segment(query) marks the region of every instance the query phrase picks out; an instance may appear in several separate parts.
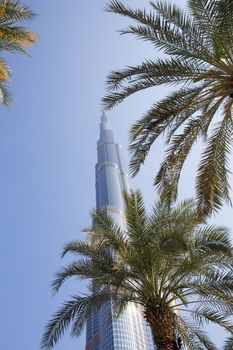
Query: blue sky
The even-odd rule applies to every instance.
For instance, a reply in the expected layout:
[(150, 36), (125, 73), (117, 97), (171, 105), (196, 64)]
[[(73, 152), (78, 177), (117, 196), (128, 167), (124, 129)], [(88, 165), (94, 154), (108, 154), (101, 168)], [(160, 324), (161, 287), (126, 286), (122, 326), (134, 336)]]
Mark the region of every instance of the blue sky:
[[(8, 109), (2, 108), (0, 119), (0, 159), (1, 163), (0, 186), (0, 219), (2, 243), (0, 268), (1, 272), (1, 343), (4, 350), (20, 349), (25, 350), (39, 349), (40, 338), (45, 323), (61, 302), (72, 294), (83, 290), (83, 284), (76, 281), (67, 284), (59, 295), (52, 296), (50, 285), (52, 277), (62, 262), (59, 255), (65, 242), (82, 236), (81, 229), (90, 224), (89, 214), (95, 203), (94, 171), (100, 114), (100, 100), (105, 90), (105, 77), (109, 70), (139, 63), (145, 57), (154, 58), (158, 55), (149, 44), (139, 42), (130, 37), (120, 37), (116, 30), (125, 27), (127, 20), (102, 11), (106, 2), (102, 0), (86, 1), (30, 0), (25, 2), (38, 13), (38, 17), (31, 25), (39, 34), (40, 42), (30, 50), (31, 58), (16, 55), (7, 57), (14, 73), (11, 89), (14, 97), (13, 106)], [(158, 88), (131, 98), (113, 111), (108, 113), (117, 140), (127, 149), (127, 133), (130, 126), (153, 102), (161, 97), (168, 91), (164, 88)], [(147, 207), (150, 208), (156, 196), (152, 186), (153, 176), (163, 157), (161, 142), (154, 146), (144, 168), (133, 182), (133, 187), (140, 187), (144, 194)], [(199, 151), (198, 145), (186, 165), (181, 185), (181, 197), (189, 197), (193, 195), (193, 176)], [(76, 341), (67, 336), (57, 345), (56, 349), (84, 350), (84, 335)], [(232, 227), (232, 208), (224, 207), (220, 214), (211, 221)], [(124, 2), (141, 8), (146, 2), (141, 0), (128, 0)]]

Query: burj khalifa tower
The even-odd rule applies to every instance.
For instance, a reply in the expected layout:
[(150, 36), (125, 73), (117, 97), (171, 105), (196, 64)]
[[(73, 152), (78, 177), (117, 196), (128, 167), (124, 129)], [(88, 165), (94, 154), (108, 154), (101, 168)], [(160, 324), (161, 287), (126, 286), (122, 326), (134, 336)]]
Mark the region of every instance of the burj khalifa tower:
[[(101, 308), (90, 317), (87, 322), (86, 333), (86, 350), (155, 350), (150, 329), (143, 317), (141, 310), (132, 303), (127, 308), (117, 319), (113, 315), (112, 301), (108, 301)], [(96, 185), (96, 208), (105, 210), (119, 225), (123, 225), (124, 219), (124, 206), (122, 193), (130, 191), (129, 179), (124, 162), (123, 155), (123, 151), (121, 145), (115, 142), (112, 129), (104, 112), (101, 117), (100, 130), (100, 137), (97, 143)]]

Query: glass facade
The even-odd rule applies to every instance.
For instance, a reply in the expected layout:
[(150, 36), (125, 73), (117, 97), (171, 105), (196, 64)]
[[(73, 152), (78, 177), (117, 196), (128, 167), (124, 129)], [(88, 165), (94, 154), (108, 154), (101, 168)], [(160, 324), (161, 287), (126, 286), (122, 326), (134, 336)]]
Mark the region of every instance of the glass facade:
[[(150, 329), (144, 319), (140, 308), (131, 303), (124, 312), (117, 318), (113, 318), (113, 303), (110, 301), (103, 305), (100, 309), (89, 318), (87, 322), (86, 333), (86, 350), (155, 350)], [(122, 191), (130, 192), (127, 170), (124, 163), (122, 147), (114, 141), (113, 133), (109, 125), (104, 113), (101, 118), (100, 131), (100, 138), (97, 144), (97, 150), (98, 158), (96, 166), (96, 207), (99, 209), (105, 208), (107, 212), (119, 225), (123, 225), (124, 220), (123, 215), (123, 204)]]

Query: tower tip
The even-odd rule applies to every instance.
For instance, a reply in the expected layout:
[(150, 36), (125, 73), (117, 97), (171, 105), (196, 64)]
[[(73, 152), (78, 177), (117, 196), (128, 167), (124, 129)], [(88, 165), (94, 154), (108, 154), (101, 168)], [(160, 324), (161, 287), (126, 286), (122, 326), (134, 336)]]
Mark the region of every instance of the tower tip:
[(102, 110), (101, 121), (102, 122), (108, 122), (108, 120), (106, 114), (104, 110)]

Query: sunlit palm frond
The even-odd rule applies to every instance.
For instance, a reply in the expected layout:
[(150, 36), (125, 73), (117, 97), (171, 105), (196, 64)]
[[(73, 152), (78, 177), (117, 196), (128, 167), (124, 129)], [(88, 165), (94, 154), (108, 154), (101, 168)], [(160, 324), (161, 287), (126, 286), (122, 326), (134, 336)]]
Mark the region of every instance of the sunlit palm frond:
[[(27, 48), (38, 41), (37, 34), (28, 28), (19, 26), (17, 23), (27, 21), (33, 19), (35, 15), (32, 10), (28, 7), (24, 5), (19, 1), (5, 0), (0, 0), (0, 51), (15, 52), (23, 53), (28, 55)], [(10, 75), (10, 71), (5, 62), (0, 58), (0, 104), (7, 106), (10, 105), (12, 100), (11, 95), (6, 84), (9, 80)]]
[(24, 21), (31, 20), (35, 17), (35, 13), (28, 7), (20, 2), (21, 1), (4, 0), (0, 0), (0, 26), (2, 22), (3, 24), (7, 21)]

